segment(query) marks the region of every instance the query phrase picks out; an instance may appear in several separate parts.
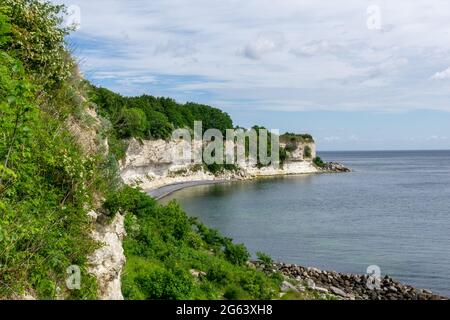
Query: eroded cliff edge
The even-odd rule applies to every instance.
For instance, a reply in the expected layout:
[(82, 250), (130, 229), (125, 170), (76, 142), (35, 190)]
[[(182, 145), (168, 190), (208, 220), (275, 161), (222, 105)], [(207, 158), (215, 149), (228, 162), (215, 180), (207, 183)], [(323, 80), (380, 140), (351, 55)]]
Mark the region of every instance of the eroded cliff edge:
[(316, 147), (313, 140), (307, 141), (298, 141), (286, 139), (280, 141), (280, 146), (287, 150), (288, 157), (278, 169), (271, 166), (263, 167), (247, 164), (241, 165), (235, 170), (225, 170), (222, 172), (214, 174), (207, 170), (204, 166), (191, 163), (185, 163), (181, 164), (174, 160), (173, 155), (173, 150), (178, 150), (182, 149), (185, 142), (181, 140), (149, 140), (139, 141), (135, 139), (131, 139), (128, 143), (128, 148), (125, 156), (120, 163), (120, 171), (121, 177), (125, 183), (131, 186), (138, 186), (147, 191), (159, 188), (171, 184), (195, 181), (215, 181), (248, 180), (256, 177), (297, 174), (305, 174), (316, 173), (322, 171), (312, 162), (316, 155)]

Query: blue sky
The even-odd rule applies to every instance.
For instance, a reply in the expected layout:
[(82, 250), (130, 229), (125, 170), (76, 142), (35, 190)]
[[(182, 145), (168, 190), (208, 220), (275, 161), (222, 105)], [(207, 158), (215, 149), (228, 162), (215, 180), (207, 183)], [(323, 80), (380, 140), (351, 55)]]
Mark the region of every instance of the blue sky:
[(148, 94), (172, 97), (181, 102), (192, 101), (213, 105), (227, 111), (237, 124), (244, 126), (259, 124), (282, 131), (309, 132), (315, 136), (319, 150), (430, 149), (450, 149), (450, 2), (442, 0), (388, 1), (347, 0), (325, 1), (283, 0), (150, 0), (54, 0), (70, 6), (70, 21), (78, 21), (80, 28), (70, 36), (69, 41), (84, 74), (90, 81), (126, 95)]

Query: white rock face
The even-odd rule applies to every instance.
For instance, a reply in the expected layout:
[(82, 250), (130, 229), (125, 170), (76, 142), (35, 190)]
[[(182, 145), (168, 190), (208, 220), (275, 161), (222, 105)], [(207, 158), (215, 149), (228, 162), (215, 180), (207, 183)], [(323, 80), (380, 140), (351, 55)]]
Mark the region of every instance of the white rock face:
[[(112, 221), (103, 223), (95, 222), (95, 229), (92, 236), (95, 240), (103, 244), (103, 246), (94, 252), (89, 258), (90, 267), (89, 272), (96, 276), (99, 289), (98, 295), (100, 300), (123, 300), (121, 288), (121, 275), (125, 261), (125, 257), (122, 242), (125, 235), (124, 218), (121, 214), (117, 214)], [(97, 217), (92, 212), (90, 217)]]
[(264, 167), (259, 169), (254, 167), (246, 168), (247, 173), (254, 177), (263, 176), (289, 175), (316, 173), (318, 172), (317, 168), (309, 161), (296, 161), (294, 162), (286, 162), (282, 168), (276, 169), (272, 167)]
[[(195, 181), (230, 180), (238, 180), (249, 179), (261, 176), (267, 176), (297, 174), (317, 173), (317, 169), (310, 160), (303, 161), (303, 150), (301, 145), (291, 156), (290, 160), (284, 164), (283, 168), (279, 168), (267, 167), (259, 168), (249, 165), (241, 165), (241, 170), (236, 173), (227, 173), (217, 176), (205, 171), (199, 166), (193, 165), (189, 160), (179, 161), (177, 156), (182, 152), (183, 148), (190, 147), (194, 150), (196, 146), (188, 146), (185, 142), (181, 141), (148, 140), (141, 142), (133, 139), (129, 143), (129, 147), (125, 158), (121, 162), (120, 167), (122, 180), (127, 184), (133, 186), (138, 186), (145, 190), (152, 190), (167, 185), (177, 183)], [(314, 143), (309, 143), (313, 155), (315, 155), (315, 147)]]
[(128, 149), (125, 157), (120, 164), (121, 177), (126, 184), (133, 186), (139, 186), (144, 189), (154, 189), (172, 183), (201, 180), (214, 180), (215, 176), (202, 170), (192, 170), (192, 165), (187, 161), (183, 161), (183, 157), (177, 157), (185, 147), (189, 147), (185, 142), (181, 141), (147, 140), (142, 143), (134, 139), (130, 140)]

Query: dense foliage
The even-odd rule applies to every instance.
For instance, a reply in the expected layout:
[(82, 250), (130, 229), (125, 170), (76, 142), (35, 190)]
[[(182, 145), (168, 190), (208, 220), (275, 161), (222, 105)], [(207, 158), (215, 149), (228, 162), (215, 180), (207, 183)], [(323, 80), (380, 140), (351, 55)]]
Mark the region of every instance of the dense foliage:
[(204, 130), (211, 128), (219, 129), (223, 132), (227, 129), (233, 128), (233, 124), (229, 115), (218, 109), (209, 106), (193, 103), (179, 104), (175, 100), (168, 98), (159, 98), (147, 95), (136, 97), (124, 97), (105, 88), (97, 88), (92, 85), (91, 94), (91, 99), (98, 106), (99, 114), (110, 119), (116, 131), (119, 138), (128, 138), (132, 137), (139, 138), (153, 139), (160, 138), (165, 139), (170, 138), (173, 130), (177, 128), (188, 128), (193, 129), (194, 121), (202, 121)]
[[(89, 238), (90, 224), (87, 215), (95, 190), (100, 188), (102, 176), (99, 171), (100, 159), (84, 155), (73, 137), (62, 123), (77, 105), (73, 92), (79, 89), (80, 83), (71, 77), (76, 72), (62, 42), (66, 30), (58, 28), (61, 8), (36, 0), (5, 0), (0, 8), (0, 214), (0, 296), (19, 296), (28, 293), (44, 298), (55, 298), (59, 296), (78, 298), (96, 297), (96, 281), (87, 274), (87, 256), (97, 245)], [(81, 290), (66, 292), (67, 267), (77, 265), (81, 268), (83, 279)]]
[(288, 132), (280, 136), (280, 142), (285, 143), (291, 143), (298, 142), (309, 143), (314, 142), (314, 141), (313, 137), (309, 134), (300, 134), (290, 133)]
[(126, 228), (128, 233), (124, 246), (128, 258), (123, 278), (123, 291), (126, 299), (271, 299), (277, 294), (281, 278), (277, 273), (269, 275), (246, 266), (249, 254), (244, 246), (233, 244), (231, 240), (220, 235), (217, 231), (209, 229), (195, 219), (189, 218), (174, 201), (166, 206), (159, 205), (151, 198), (137, 190), (127, 187), (107, 201), (108, 206), (126, 213)]
[[(65, 29), (59, 27), (63, 8), (41, 0), (3, 0), (0, 6), (0, 298), (21, 297), (27, 294), (46, 299), (67, 298), (82, 299), (95, 298), (97, 294), (96, 279), (88, 274), (88, 256), (100, 245), (91, 240), (92, 224), (87, 214), (92, 208), (113, 216), (118, 212), (125, 214), (128, 236), (125, 241), (125, 252), (128, 260), (123, 281), (124, 294), (128, 299), (272, 298), (277, 290), (280, 280), (276, 274), (270, 276), (246, 266), (249, 255), (244, 246), (235, 244), (187, 216), (175, 203), (162, 207), (140, 191), (121, 186), (117, 183), (116, 160), (123, 145), (122, 138), (131, 137), (147, 138), (156, 137), (166, 138), (174, 127), (192, 127), (194, 119), (203, 121), (204, 129), (211, 127), (222, 129), (233, 127), (229, 116), (216, 109), (191, 103), (180, 105), (169, 99), (149, 97), (125, 98), (104, 89), (94, 88), (81, 79), (64, 43)], [(97, 139), (108, 137), (110, 154), (105, 154), (104, 150), (87, 151), (69, 128), (74, 122), (76, 128), (88, 130), (91, 121), (84, 110), (91, 104), (86, 97), (88, 90), (102, 117)], [(67, 268), (72, 265), (80, 266), (82, 274), (81, 289), (69, 291), (66, 286)], [(202, 272), (198, 278), (190, 273), (191, 268)]]

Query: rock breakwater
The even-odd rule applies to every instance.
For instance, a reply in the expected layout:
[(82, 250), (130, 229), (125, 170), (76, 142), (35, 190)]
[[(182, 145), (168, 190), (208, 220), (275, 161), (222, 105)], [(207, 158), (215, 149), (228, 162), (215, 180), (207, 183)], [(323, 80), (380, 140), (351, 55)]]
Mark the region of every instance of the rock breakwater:
[(351, 300), (447, 300), (448, 298), (432, 293), (430, 290), (422, 289), (417, 289), (411, 286), (402, 284), (388, 276), (380, 278), (378, 284), (370, 279), (369, 275), (349, 274), (344, 274), (333, 271), (323, 271), (316, 268), (306, 268), (301, 266), (289, 264), (279, 263), (274, 266), (284, 275), (290, 278), (303, 283), (311, 288), (319, 291), (332, 293), (342, 299)]
[[(380, 277), (377, 281), (368, 274), (346, 274), (333, 271), (325, 271), (314, 268), (308, 268), (293, 264), (279, 263), (273, 264), (273, 270), (280, 272), (284, 275), (286, 280), (283, 284), (281, 289), (285, 292), (290, 291), (302, 292), (306, 290), (316, 291), (320, 293), (332, 295), (341, 300), (449, 300), (449, 298), (436, 294), (429, 290), (425, 289), (418, 289), (408, 285), (400, 283), (389, 276)], [(261, 268), (261, 264), (257, 265)]]

